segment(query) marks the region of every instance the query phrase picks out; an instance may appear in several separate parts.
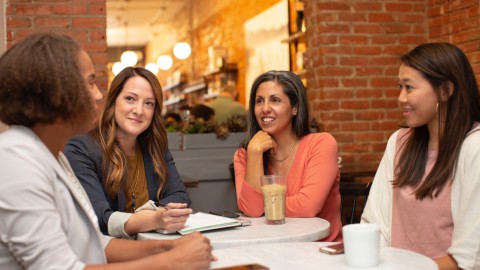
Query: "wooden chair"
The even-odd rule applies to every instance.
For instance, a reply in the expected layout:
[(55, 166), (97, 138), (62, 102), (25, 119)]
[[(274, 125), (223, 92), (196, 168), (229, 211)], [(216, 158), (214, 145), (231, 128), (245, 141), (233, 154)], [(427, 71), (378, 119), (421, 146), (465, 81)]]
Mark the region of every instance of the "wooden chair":
[(231, 178), (233, 182), (234, 184), (235, 182), (235, 178), (234, 165), (235, 164), (231, 163), (229, 165), (229, 170)]
[[(372, 182), (365, 183), (355, 182), (340, 182), (341, 208), (341, 216), (343, 225), (355, 223), (359, 223), (361, 214), (366, 204), (370, 190)], [(359, 202), (361, 207), (357, 209)], [(344, 210), (346, 211), (348, 215), (345, 215)]]

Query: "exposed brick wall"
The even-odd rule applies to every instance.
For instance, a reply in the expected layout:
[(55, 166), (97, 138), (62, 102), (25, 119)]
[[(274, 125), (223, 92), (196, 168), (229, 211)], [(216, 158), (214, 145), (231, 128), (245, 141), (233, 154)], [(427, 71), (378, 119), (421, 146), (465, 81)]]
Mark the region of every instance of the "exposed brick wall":
[[(399, 64), (398, 57), (420, 43), (431, 41), (448, 41), (460, 46), (467, 54), (480, 80), (480, 4), (478, 0), (451, 1), (447, 0), (305, 0), (306, 37), (307, 45), (306, 61), (308, 92), (313, 116), (321, 123), (321, 129), (330, 132), (336, 137), (344, 163), (366, 163), (374, 166), (378, 165), (388, 137), (398, 126), (402, 119), (397, 103), (396, 78)], [(79, 40), (92, 57), (99, 76), (99, 87), (106, 89), (106, 37), (105, 0), (80, 1), (57, 0), (53, 3), (45, 0), (11, 0), (7, 6), (7, 38), (8, 46), (32, 32), (51, 30), (70, 35)], [(196, 20), (193, 31), (193, 78), (199, 78), (208, 68), (207, 48), (212, 44), (229, 48), (229, 61), (238, 63), (239, 68), (238, 89), (244, 103), (245, 75), (244, 22), (276, 4), (279, 0), (230, 0), (229, 4), (212, 13), (205, 12), (201, 20)], [(187, 72), (192, 70), (188, 67), (184, 67)]]
[(222, 46), (228, 49), (228, 61), (237, 63), (239, 68), (237, 89), (240, 95), (238, 100), (242, 103), (245, 103), (245, 95), (244, 91), (245, 87), (245, 42), (244, 23), (248, 20), (269, 8), (281, 0), (265, 0), (261, 1), (253, 0), (233, 0), (230, 5), (226, 6), (199, 25), (193, 32), (194, 46), (193, 48), (196, 52), (195, 57), (194, 76), (199, 77), (203, 73), (208, 70), (208, 46)]
[(320, 121), (321, 129), (333, 134), (339, 144), (339, 152), (345, 164), (368, 164), (374, 167), (379, 164), (387, 139), (398, 126), (402, 118), (397, 102), (398, 91), (396, 79), (399, 63), (399, 56), (427, 39), (426, 1), (418, 0), (355, 1), (305, 0), (306, 35), (307, 49), (306, 59), (308, 93), (314, 117)]
[(96, 70), (98, 88), (105, 92), (107, 88), (107, 74), (106, 66), (107, 62), (106, 25), (106, 0), (58, 0), (54, 1), (40, 0), (11, 0), (7, 2), (6, 12), (7, 20), (6, 24), (7, 30), (7, 48), (11, 47), (15, 42), (20, 40), (31, 33), (51, 31), (61, 34), (65, 34), (71, 36), (81, 44), (84, 50), (88, 52), (92, 59)]
[[(208, 66), (208, 47), (212, 45), (224, 47), (228, 49), (228, 62), (233, 62), (238, 64), (238, 68), (237, 89), (239, 93), (239, 101), (245, 104), (245, 42), (244, 23), (248, 20), (269, 8), (281, 0), (265, 0), (261, 1), (251, 0), (229, 0), (227, 4), (224, 2), (228, 0), (203, 0), (201, 1), (191, 1), (193, 10), (192, 38), (191, 42), (193, 54), (189, 59), (183, 60), (174, 59), (173, 67), (167, 71), (160, 71), (158, 75), (163, 87), (165, 84), (165, 79), (175, 71), (179, 70), (187, 74), (190, 80), (197, 81), (202, 79), (202, 75), (209, 71)], [(165, 50), (165, 44), (164, 37), (173, 37), (181, 38), (184, 34), (180, 34), (185, 32), (185, 24), (182, 20), (183, 18), (187, 19), (187, 11), (176, 15), (179, 20), (174, 21), (163, 27), (161, 31), (157, 31), (158, 35), (147, 47), (147, 58), (152, 61), (161, 54), (167, 54), (172, 55), (170, 46), (174, 46), (169, 44)], [(170, 31), (178, 29), (179, 34), (170, 33)], [(215, 6), (214, 10), (210, 9)]]
[(368, 164), (376, 166), (379, 162), (389, 135), (397, 128), (402, 119), (397, 103), (396, 77), (398, 70), (398, 56), (423, 42), (446, 41), (458, 45), (467, 54), (479, 79), (480, 75), (480, 2), (476, 0), (453, 1), (425, 0), (388, 0), (384, 1), (366, 0), (305, 0), (305, 12), (307, 31), (307, 78), (313, 116), (321, 121), (321, 128), (333, 134), (337, 140), (345, 163)]
[(446, 41), (458, 45), (467, 55), (477, 75), (477, 80), (480, 81), (480, 1), (476, 0), (448, 1), (438, 1), (430, 0), (428, 6), (429, 8), (427, 13), (429, 17), (429, 32), (430, 40), (435, 41)]

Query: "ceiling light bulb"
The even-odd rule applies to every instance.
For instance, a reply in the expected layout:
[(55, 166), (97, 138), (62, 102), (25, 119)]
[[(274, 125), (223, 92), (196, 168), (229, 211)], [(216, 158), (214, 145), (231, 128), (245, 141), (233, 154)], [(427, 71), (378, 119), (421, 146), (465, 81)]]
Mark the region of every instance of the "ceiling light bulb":
[(146, 63), (148, 64), (144, 67), (148, 70), (154, 74), (157, 75), (159, 71), (159, 68), (157, 64), (150, 62), (151, 63)]
[(123, 70), (126, 66), (121, 62), (115, 62), (112, 67), (112, 71), (115, 76)]
[(171, 68), (173, 64), (173, 61), (171, 57), (167, 55), (162, 55), (158, 57), (157, 62), (159, 68), (163, 70), (167, 70)]
[(185, 42), (178, 42), (180, 43), (176, 43), (173, 49), (173, 52), (176, 58), (181, 59), (185, 59), (189, 57), (191, 53), (191, 48), (189, 44)]
[(134, 66), (137, 64), (138, 60), (137, 54), (133, 51), (126, 51), (122, 53), (121, 58), (121, 62), (126, 66)]

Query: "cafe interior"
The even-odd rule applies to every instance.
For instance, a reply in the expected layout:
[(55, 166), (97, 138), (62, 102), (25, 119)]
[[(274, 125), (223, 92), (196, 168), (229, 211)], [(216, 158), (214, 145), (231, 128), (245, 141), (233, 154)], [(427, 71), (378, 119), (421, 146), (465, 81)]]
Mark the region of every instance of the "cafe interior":
[[(271, 70), (289, 70), (299, 76), (306, 87), (309, 104), (311, 132), (330, 132), (337, 142), (342, 200), (342, 217), (344, 224), (358, 223), (374, 176), (390, 136), (402, 123), (403, 117), (397, 101), (399, 91), (397, 79), (400, 56), (422, 43), (443, 41), (455, 44), (465, 52), (479, 81), (480, 77), (480, 2), (476, 0), (451, 1), (417, 0), (302, 0), (77, 0), (46, 2), (40, 1), (0, 0), (0, 54), (30, 33), (52, 31), (74, 37), (90, 55), (96, 69), (98, 86), (105, 94), (112, 79), (126, 66), (142, 66), (156, 75), (162, 86), (163, 114), (174, 112), (187, 119), (192, 107), (215, 100), (224, 87), (235, 89), (236, 100), (247, 108), (252, 83), (259, 74)], [(197, 127), (208, 123), (194, 123), (188, 127), (173, 127), (168, 130), (168, 145), (192, 203), (192, 210), (204, 212), (216, 211), (239, 212), (235, 189), (235, 173), (232, 166), (234, 152), (245, 138), (246, 123), (231, 121), (222, 129)], [(282, 254), (284, 247), (271, 242), (312, 242), (327, 235), (328, 225), (320, 221), (301, 223), (292, 218), (286, 218), (287, 231), (271, 231), (275, 241), (264, 240), (265, 232), (259, 229), (269, 230), (260, 218), (252, 218), (251, 232), (236, 231), (233, 239), (225, 240), (222, 230), (211, 238), (218, 251), (217, 257), (230, 257), (230, 262), (218, 261), (213, 268), (258, 262), (272, 269), (318, 269), (318, 265), (332, 266), (321, 269), (348, 269), (339, 267), (341, 257), (319, 257), (318, 242), (306, 244), (292, 243), (289, 248), (295, 260), (278, 259), (258, 248), (238, 248), (236, 256), (228, 252), (228, 248), (268, 243), (269, 249)], [(381, 252), (383, 269), (437, 269), (430, 259), (389, 249)], [(157, 239), (158, 233), (143, 233), (138, 239)], [(316, 246), (314, 255), (308, 248)], [(399, 263), (407, 268), (395, 268)], [(7, 128), (0, 122), (0, 130)]]

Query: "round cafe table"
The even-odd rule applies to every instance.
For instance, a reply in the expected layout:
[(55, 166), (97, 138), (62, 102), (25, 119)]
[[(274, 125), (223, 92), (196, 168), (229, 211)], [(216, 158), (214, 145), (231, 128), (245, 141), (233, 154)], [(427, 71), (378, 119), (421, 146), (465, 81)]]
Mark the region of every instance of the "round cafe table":
[[(280, 270), (303, 269), (301, 270), (316, 269), (349, 270), (360, 269), (346, 266), (344, 254), (334, 255), (330, 255), (319, 252), (320, 247), (334, 243), (322, 242), (295, 242), (293, 243), (279, 243), (256, 245), (241, 246), (217, 250), (212, 251), (218, 260), (211, 263), (210, 268), (213, 269), (231, 266), (257, 263), (269, 268), (271, 270)], [(380, 254), (380, 264), (375, 267), (361, 269), (366, 270), (415, 270), (419, 269), (426, 270), (434, 270), (438, 269), (436, 263), (431, 259), (423, 255), (410, 251), (388, 247), (381, 247)]]
[[(330, 225), (328, 221), (320, 218), (286, 218), (285, 224), (277, 225), (267, 225), (264, 217), (255, 218), (245, 217), (241, 217), (252, 221), (250, 226), (239, 227), (210, 231), (201, 232), (205, 237), (209, 238), (214, 249), (219, 249), (237, 246), (270, 243), (293, 242), (309, 242), (318, 240), (328, 236), (330, 229)], [(165, 235), (154, 232), (147, 233), (138, 233), (137, 240), (160, 239), (174, 239), (181, 236), (178, 234)]]

